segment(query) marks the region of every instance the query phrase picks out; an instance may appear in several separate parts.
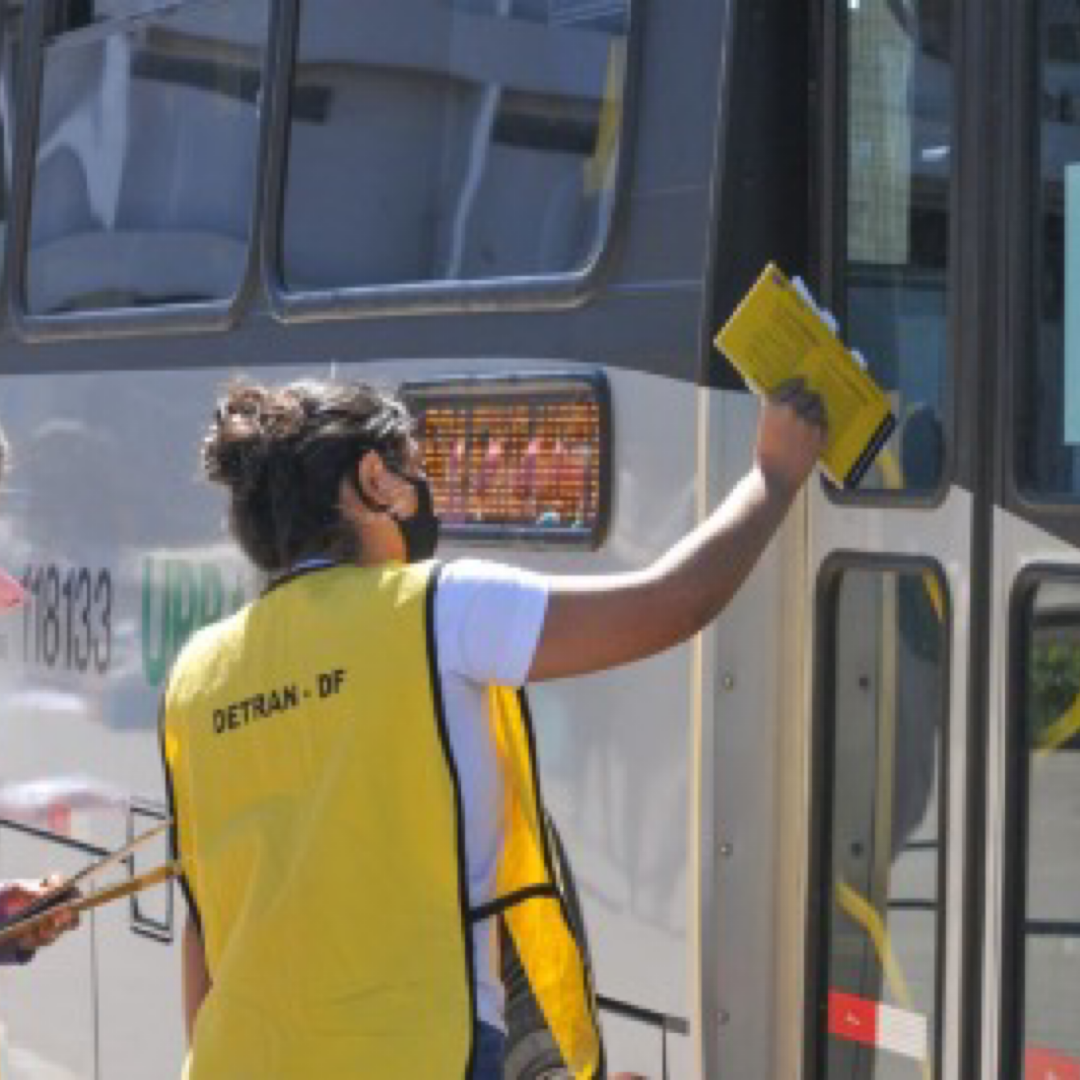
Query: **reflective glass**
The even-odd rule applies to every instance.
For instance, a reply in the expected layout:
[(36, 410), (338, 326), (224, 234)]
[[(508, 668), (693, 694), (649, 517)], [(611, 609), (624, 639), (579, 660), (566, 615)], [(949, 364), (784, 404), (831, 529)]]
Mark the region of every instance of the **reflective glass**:
[(26, 291), (27, 310), (35, 315), (229, 299), (235, 294), (244, 276), (254, 195), (259, 122), (258, 109), (268, 28), (269, 0), (198, 0), (134, 18), (85, 25), (76, 20), (49, 38), (44, 52)]
[(919, 494), (935, 490), (941, 481), (945, 443), (944, 410), (948, 372), (948, 289), (950, 198), (954, 139), (952, 0), (839, 0), (846, 45), (846, 224), (841, 279), (845, 339), (863, 354), (873, 374), (892, 399), (899, 422), (896, 434), (861, 487), (884, 488)]
[(941, 582), (933, 573), (854, 569), (844, 572), (837, 587), (832, 615), (834, 657), (829, 712), (825, 718), (829, 759), (825, 815), (828, 831), (823, 848), (826, 860), (821, 879), (825, 950), (817, 1002), (821, 1056), (815, 1075), (821, 1080), (927, 1080), (934, 1075), (942, 891), (939, 872), (943, 839), (941, 776), (946, 630)]
[(1080, 998), (1080, 807), (1080, 584), (1047, 583), (1039, 587), (1028, 610), (1025, 700), (1021, 746), (1025, 799), (1022, 807), (1024, 868), (1024, 918), (1019, 930), (1023, 996), (1019, 1006), (1026, 1077), (1080, 1076), (1080, 1027), (1077, 1023), (1077, 1002)]
[(46, 26), (48, 34), (55, 34), (83, 28), (101, 22), (107, 22), (114, 19), (146, 14), (152, 10), (177, 6), (177, 0), (48, 0), (49, 8)]
[(2, 21), (0, 45), (0, 154), (2, 158), (2, 168), (0, 172), (0, 260), (3, 259), (7, 235), (12, 177), (12, 157), (16, 134), (16, 77), (21, 49), (21, 32), (22, 6), (11, 3), (1, 3), (0, 8), (0, 17)]
[(1019, 376), (1019, 414), (1017, 428), (1017, 479), (1021, 487), (1040, 495), (1069, 500), (1080, 497), (1080, 239), (1080, 5), (1074, 0), (1042, 0), (1034, 5), (1037, 51), (1035, 93), (1029, 104), (1032, 159), (1030, 173), (1035, 183), (1034, 219), (1025, 233), (1030, 237), (1032, 265), (1029, 284), (1030, 346), (1021, 353)]
[(601, 247), (608, 231), (620, 141), (630, 0), (303, 0), (292, 90), (280, 265), (286, 288), (296, 291), (432, 282), (447, 283), (565, 274), (585, 269)]

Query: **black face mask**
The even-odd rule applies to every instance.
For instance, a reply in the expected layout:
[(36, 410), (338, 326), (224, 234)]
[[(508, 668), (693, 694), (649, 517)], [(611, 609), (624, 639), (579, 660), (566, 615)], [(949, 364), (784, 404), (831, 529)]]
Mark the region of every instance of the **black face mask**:
[(407, 563), (414, 563), (433, 558), (438, 542), (440, 521), (435, 512), (430, 485), (426, 478), (411, 476), (395, 469), (394, 472), (412, 486), (416, 494), (416, 509), (410, 517), (402, 517), (392, 512), (391, 516), (401, 531), (405, 545)]

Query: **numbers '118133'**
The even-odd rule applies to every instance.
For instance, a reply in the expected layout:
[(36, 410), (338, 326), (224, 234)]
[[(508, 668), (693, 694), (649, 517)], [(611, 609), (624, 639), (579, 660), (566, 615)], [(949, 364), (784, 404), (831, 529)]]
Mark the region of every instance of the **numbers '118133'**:
[(23, 655), (25, 663), (55, 669), (105, 674), (109, 668), (112, 652), (113, 581), (109, 570), (75, 566), (65, 567), (49, 564), (28, 566), (21, 579), (28, 595), (23, 618)]

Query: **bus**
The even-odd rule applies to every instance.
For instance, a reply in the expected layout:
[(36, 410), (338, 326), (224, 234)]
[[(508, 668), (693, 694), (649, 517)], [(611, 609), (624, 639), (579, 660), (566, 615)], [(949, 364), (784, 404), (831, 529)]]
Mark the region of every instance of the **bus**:
[[(543, 783), (584, 911), (610, 1069), (657, 1079), (1040, 1080), (1080, 1077), (1080, 221), (1080, 3), (1069, 0), (4, 0), (0, 5), (3, 254), (0, 419), (13, 451), (0, 499), (0, 556), (30, 597), (0, 620), (0, 877), (73, 870), (161, 822), (167, 813), (156, 733), (157, 701), (172, 658), (193, 630), (247, 603), (261, 586), (225, 533), (221, 496), (197, 480), (197, 445), (221, 386), (231, 379), (356, 378), (401, 389), (415, 410), (444, 528), (443, 558), (477, 554), (559, 574), (640, 568), (704, 517), (751, 464), (757, 401), (713, 348), (713, 337), (769, 260), (805, 280), (890, 397), (898, 428), (857, 490), (813, 480), (748, 582), (721, 617), (690, 643), (630, 669), (538, 686), (533, 697)], [(156, 1080), (177, 1075), (183, 1058), (178, 943), (184, 905), (172, 884), (99, 909), (28, 966), (0, 973), (0, 1076), (33, 1080)], [(527, 1038), (509, 1049), (508, 1078), (560, 1077), (562, 1068)], [(123, 878), (166, 858), (165, 843), (125, 860)]]

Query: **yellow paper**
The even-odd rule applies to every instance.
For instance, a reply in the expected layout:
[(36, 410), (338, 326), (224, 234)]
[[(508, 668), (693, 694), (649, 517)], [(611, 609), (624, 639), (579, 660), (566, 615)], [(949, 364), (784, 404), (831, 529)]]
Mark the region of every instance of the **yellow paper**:
[(833, 482), (848, 489), (855, 488), (896, 425), (887, 397), (817, 313), (773, 263), (769, 265), (717, 336), (714, 344), (725, 354), (755, 392), (766, 396), (787, 380), (800, 378), (821, 397), (828, 417), (828, 437), (819, 461)]

